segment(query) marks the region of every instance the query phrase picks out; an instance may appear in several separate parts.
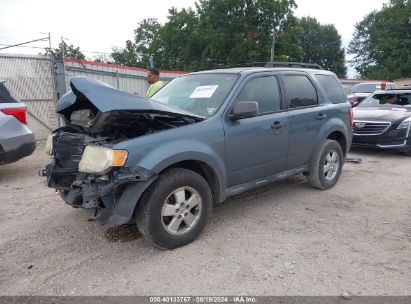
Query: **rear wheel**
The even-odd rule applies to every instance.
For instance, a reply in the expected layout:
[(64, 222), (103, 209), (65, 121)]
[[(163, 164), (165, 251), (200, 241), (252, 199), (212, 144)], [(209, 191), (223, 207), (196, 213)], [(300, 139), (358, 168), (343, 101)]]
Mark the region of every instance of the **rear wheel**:
[(138, 207), (136, 216), (138, 229), (145, 238), (152, 244), (161, 249), (171, 249), (186, 245), (198, 237), (204, 228), (212, 208), (212, 194), (209, 186), (202, 176), (190, 170), (178, 168), (169, 171), (160, 176), (158, 180), (152, 185), (144, 195)]
[(343, 164), (344, 160), (342, 151), (341, 147), (337, 141), (326, 139), (322, 144), (318, 150), (315, 156), (312, 164), (310, 170), (308, 179), (311, 186), (316, 188), (325, 190), (330, 188), (334, 186), (337, 182), (341, 174)]

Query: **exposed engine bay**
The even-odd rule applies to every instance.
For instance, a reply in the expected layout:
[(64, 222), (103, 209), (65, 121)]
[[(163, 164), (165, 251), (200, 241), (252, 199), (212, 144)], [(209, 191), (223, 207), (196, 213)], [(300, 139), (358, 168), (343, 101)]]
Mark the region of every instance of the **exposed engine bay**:
[(76, 208), (89, 208), (97, 219), (103, 217), (102, 223), (107, 220), (107, 216), (114, 207), (116, 202), (122, 195), (126, 184), (146, 181), (154, 176), (152, 172), (136, 166), (125, 166), (129, 151), (112, 149), (112, 147), (123, 141), (202, 121), (204, 118), (188, 112), (166, 106), (139, 96), (117, 90), (95, 80), (83, 77), (78, 77), (71, 80), (71, 91), (62, 96), (56, 107), (65, 125), (54, 131), (47, 141), (46, 150), (53, 158), (52, 162), (38, 173), (42, 176), (47, 177), (49, 187), (56, 189), (66, 203)]
[(95, 146), (111, 147), (119, 142), (195, 122), (193, 119), (157, 114), (141, 113), (130, 111), (116, 111), (94, 115), (92, 111), (88, 109), (83, 109), (72, 112), (70, 124), (56, 130), (53, 135), (52, 141), (52, 153), (54, 162), (47, 167), (52, 171), (54, 178), (49, 178), (49, 186), (58, 190), (68, 191), (73, 188), (73, 184), (79, 172), (79, 164), (86, 146), (90, 145)]

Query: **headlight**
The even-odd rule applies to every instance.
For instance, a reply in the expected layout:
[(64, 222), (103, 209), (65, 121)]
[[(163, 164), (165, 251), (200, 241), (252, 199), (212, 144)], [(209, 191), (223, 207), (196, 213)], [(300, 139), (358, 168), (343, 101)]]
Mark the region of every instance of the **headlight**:
[(109, 168), (114, 167), (120, 167), (124, 165), (126, 161), (128, 154), (127, 150), (113, 150), (109, 148), (97, 146), (86, 146), (79, 164), (79, 172), (102, 174), (106, 172)]
[(53, 133), (54, 134), (50, 134), (47, 139), (44, 150), (45, 150), (46, 153), (51, 156), (53, 155), (53, 141), (55, 134)]
[(411, 125), (411, 117), (408, 118), (402, 121), (398, 127), (396, 128), (399, 129), (406, 129), (410, 127)]

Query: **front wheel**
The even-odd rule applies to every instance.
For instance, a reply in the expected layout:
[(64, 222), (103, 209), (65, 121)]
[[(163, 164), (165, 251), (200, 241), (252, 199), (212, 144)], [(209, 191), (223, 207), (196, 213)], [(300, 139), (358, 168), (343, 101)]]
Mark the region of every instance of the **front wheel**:
[(410, 149), (407, 151), (403, 152), (404, 155), (407, 156), (411, 157), (411, 149)]
[(322, 143), (315, 156), (312, 164), (310, 170), (308, 179), (311, 186), (323, 190), (328, 189), (334, 186), (337, 182), (341, 174), (344, 159), (341, 147), (337, 141), (327, 139)]
[(212, 205), (212, 194), (209, 186), (202, 176), (190, 170), (180, 168), (172, 169), (161, 175), (158, 179), (148, 190), (144, 195), (138, 207), (136, 216), (137, 222), (137, 226), (142, 235), (152, 244), (161, 249), (171, 249), (186, 245), (194, 240), (201, 233), (205, 226), (211, 211)]

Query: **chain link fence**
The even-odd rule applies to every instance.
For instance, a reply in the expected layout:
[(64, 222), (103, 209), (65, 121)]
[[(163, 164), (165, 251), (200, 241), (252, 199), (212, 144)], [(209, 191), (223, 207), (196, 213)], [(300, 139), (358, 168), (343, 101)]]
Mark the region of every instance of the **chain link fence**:
[(55, 112), (55, 89), (52, 68), (52, 64), (50, 58), (42, 56), (14, 55), (4, 54), (0, 54), (0, 80), (5, 81), (7, 87), (13, 96), (26, 104), (27, 108), (27, 120), (29, 128), (34, 132), (37, 140), (42, 140), (47, 138), (51, 131), (57, 127), (58, 123), (57, 115)]
[[(56, 58), (54, 63), (50, 58), (43, 56), (4, 54), (0, 54), (0, 80), (5, 81), (7, 87), (13, 96), (26, 104), (27, 108), (27, 120), (29, 128), (34, 132), (37, 140), (45, 140), (52, 131), (58, 127), (58, 115), (55, 111), (56, 100), (58, 96), (62, 96), (69, 89), (69, 84), (70, 78), (78, 76), (85, 76), (100, 80), (109, 84), (121, 90), (140, 95), (145, 96), (148, 86), (146, 78), (147, 69), (121, 66), (117, 65), (81, 60)], [(186, 73), (177, 71), (161, 71), (161, 79), (166, 82)]]

